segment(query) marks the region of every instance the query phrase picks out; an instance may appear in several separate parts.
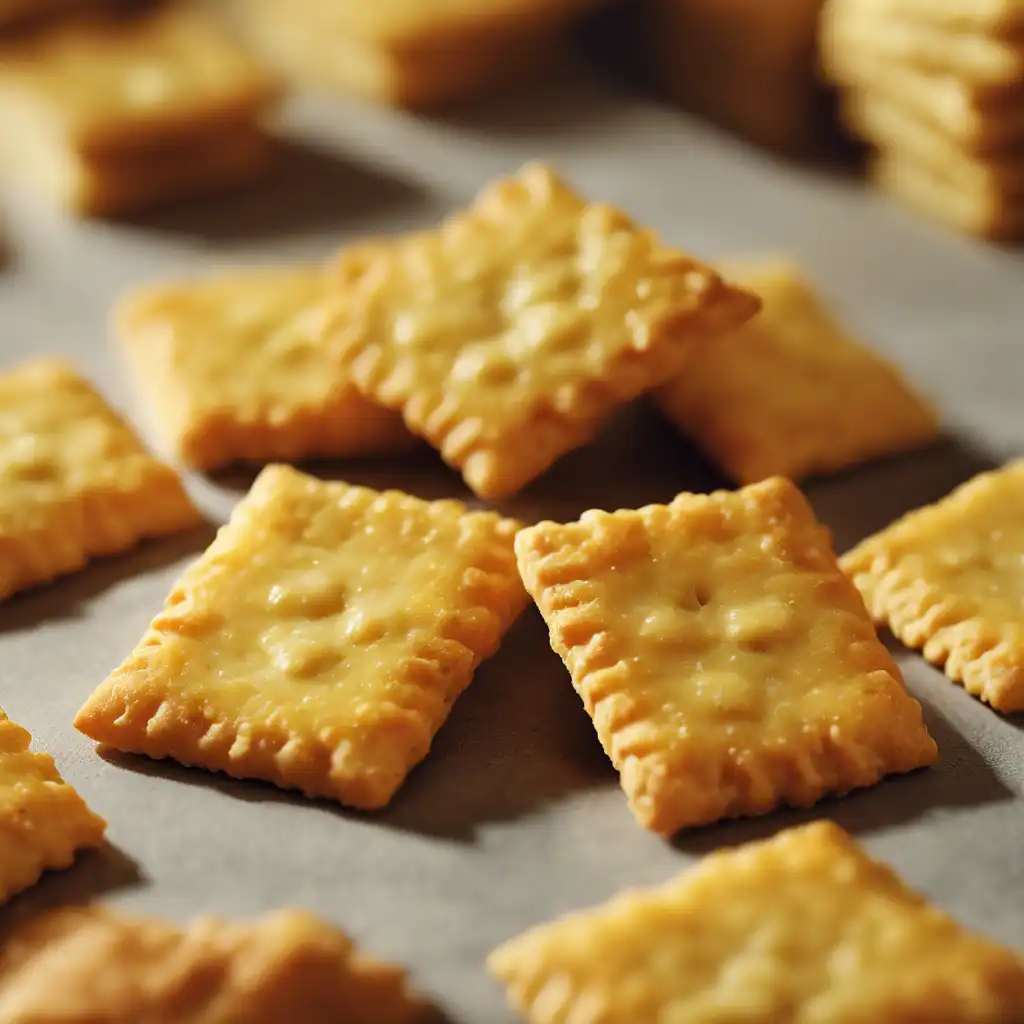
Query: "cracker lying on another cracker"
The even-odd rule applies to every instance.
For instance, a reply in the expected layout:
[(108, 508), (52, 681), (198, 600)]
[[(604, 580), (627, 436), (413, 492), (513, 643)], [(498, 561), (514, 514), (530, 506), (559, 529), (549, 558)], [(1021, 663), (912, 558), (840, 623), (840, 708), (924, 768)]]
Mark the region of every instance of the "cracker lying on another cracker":
[(751, 483), (776, 475), (798, 478), (838, 470), (865, 460), (921, 446), (938, 437), (938, 423), (933, 409), (916, 395), (894, 367), (849, 336), (824, 307), (798, 267), (781, 257), (762, 261), (721, 263), (716, 269), (754, 291), (763, 299), (762, 312), (732, 335), (696, 353), (679, 376), (655, 394), (656, 404), (682, 431), (690, 436), (728, 476), (740, 483)]
[(908, 646), (921, 649), (926, 659), (940, 666), (969, 692), (1002, 712), (1024, 711), (1024, 625), (1020, 613), (1024, 594), (1024, 463), (1021, 459), (998, 470), (979, 475), (936, 504), (914, 511), (873, 537), (867, 539), (841, 558), (842, 568), (851, 576), (876, 620), (887, 625)]
[(406, 990), (402, 970), (365, 959), (342, 932), (307, 913), (293, 910), (275, 912), (251, 923), (228, 923), (208, 917), (182, 927), (156, 919), (134, 919), (94, 905), (46, 914), (14, 928), (0, 947), (0, 1018), (7, 1024), (34, 1024), (89, 1021), (98, 1024), (333, 1024), (410, 1024), (421, 1019), (426, 1007)]
[(614, 512), (587, 511), (578, 522), (563, 525), (547, 522), (522, 530), (515, 544), (521, 575), (549, 627), (552, 646), (565, 663), (640, 823), (664, 835), (734, 815), (763, 814), (783, 804), (808, 806), (829, 793), (843, 793), (934, 762), (937, 750), (924, 725), (920, 705), (906, 690), (898, 669), (877, 635), (857, 591), (838, 569), (828, 534), (793, 483), (774, 478), (734, 493), (681, 494), (669, 505)]
[(114, 327), (144, 393), (149, 397), (162, 431), (184, 463), (209, 470), (237, 460), (261, 461), (306, 459), (318, 456), (348, 457), (389, 453), (409, 448), (414, 442), (398, 414), (367, 401), (353, 385), (329, 346), (318, 339), (320, 308), (329, 286), (325, 271), (319, 266), (242, 270), (175, 284), (143, 288), (126, 297), (115, 312)]
[[(45, 870), (69, 867), (80, 849), (97, 846), (103, 841), (106, 823), (91, 811), (73, 787), (62, 780), (51, 756), (30, 750), (31, 735), (15, 724), (0, 709), (0, 903), (35, 883)], [(0, 1019), (10, 1024), (1, 1012)]]
[(140, 540), (186, 529), (202, 521), (175, 473), (149, 456), (126, 424), (108, 406), (96, 391), (67, 364), (57, 360), (39, 359), (0, 375), (0, 601), (17, 591), (82, 568), (90, 558), (124, 551)]
[(534, 928), (496, 950), (489, 959), (490, 969), (507, 987), (511, 1003), (530, 1024), (635, 1024), (658, 1021), (703, 1024), (746, 1021), (776, 1024), (938, 1024), (1007, 1024), (1024, 1018), (1024, 962), (1018, 954), (970, 932), (909, 889), (889, 867), (871, 859), (843, 830), (824, 821), (783, 832), (771, 839), (709, 854), (698, 866), (658, 889), (622, 893), (601, 907)]
[(372, 400), (401, 411), (409, 428), (431, 442), (480, 497), (497, 498), (514, 493), (550, 466), (562, 454), (589, 441), (613, 410), (679, 372), (693, 349), (750, 318), (759, 306), (753, 295), (725, 284), (713, 270), (662, 243), (611, 206), (582, 200), (547, 167), (529, 166), (514, 177), (488, 185), (468, 210), (453, 217), (435, 231), (409, 236), (387, 245), (363, 273), (353, 275), (346, 253), (339, 258), (337, 295), (323, 338), (342, 353), (354, 381)]
[(455, 700), (527, 603), (512, 548), (517, 523), (489, 512), (472, 512), (456, 501), (426, 502), (405, 494), (322, 482), (286, 467), (266, 467), (209, 550), (180, 580), (134, 653), (96, 691), (76, 717), (75, 726), (103, 745), (273, 783), (369, 810), (385, 806), (415, 764), (423, 759)]

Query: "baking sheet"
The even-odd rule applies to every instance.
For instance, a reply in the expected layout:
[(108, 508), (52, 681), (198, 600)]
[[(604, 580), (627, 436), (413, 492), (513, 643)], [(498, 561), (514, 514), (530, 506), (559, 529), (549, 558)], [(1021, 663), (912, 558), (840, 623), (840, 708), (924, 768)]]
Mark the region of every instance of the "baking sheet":
[[(45, 880), (18, 905), (100, 897), (120, 907), (183, 919), (201, 912), (245, 916), (284, 905), (304, 906), (335, 920), (381, 957), (404, 963), (453, 1022), (500, 1024), (513, 1019), (482, 965), (491, 946), (530, 925), (604, 900), (623, 886), (659, 883), (718, 846), (746, 841), (818, 815), (833, 817), (956, 917), (1006, 943), (1024, 944), (1024, 728), (995, 715), (897, 644), (894, 649), (942, 750), (940, 766), (816, 808), (690, 832), (670, 844), (637, 828), (536, 613), (528, 612), (456, 706), (432, 753), (384, 814), (361, 816), (252, 784), (138, 759), (101, 759), (69, 723), (86, 696), (133, 647), (180, 571), (210, 541), (211, 528), (153, 544), (0, 606), (0, 705), (56, 757), (64, 774), (110, 822), (110, 847)], [(621, 93), (580, 73), (541, 93), (490, 103), (453, 121), (430, 121), (328, 98), (299, 98), (282, 117), (288, 144), (282, 172), (252, 192), (183, 207), (131, 224), (77, 224), (8, 192), (0, 196), (6, 262), (0, 269), (0, 367), (41, 351), (69, 355), (147, 432), (148, 422), (104, 336), (107, 307), (122, 289), (146, 281), (241, 262), (276, 262), (321, 255), (365, 234), (421, 228), (468, 199), (483, 181), (533, 158), (549, 158), (588, 194), (618, 202), (669, 240), (705, 256), (784, 250), (803, 262), (846, 322), (900, 364), (940, 404), (951, 438), (934, 449), (811, 484), (808, 493), (842, 549), (907, 509), (935, 499), (978, 470), (1019, 452), (1024, 435), (1020, 346), (1024, 317), (1023, 258), (946, 235), (843, 178), (780, 164), (675, 113)], [(505, 509), (528, 519), (573, 517), (587, 507), (614, 508), (667, 499), (680, 489), (707, 490), (725, 483), (648, 410), (640, 405), (617, 419), (596, 444), (571, 455)], [(400, 462), (318, 466), (323, 475), (430, 496), (467, 496), (460, 480), (429, 454)], [(240, 472), (190, 485), (213, 525), (223, 521), (252, 476)]]

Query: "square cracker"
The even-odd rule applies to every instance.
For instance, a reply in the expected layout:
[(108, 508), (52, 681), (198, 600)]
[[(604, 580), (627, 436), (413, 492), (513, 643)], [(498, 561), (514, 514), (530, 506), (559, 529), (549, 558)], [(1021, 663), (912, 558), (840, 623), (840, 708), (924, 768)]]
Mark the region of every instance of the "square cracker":
[(270, 466), (263, 471), (207, 553), (180, 580), (134, 653), (96, 691), (76, 717), (75, 726), (97, 741), (115, 748), (266, 781), (368, 810), (385, 806), (414, 765), (425, 757), (454, 700), (469, 683), (477, 666), (494, 652), (527, 600), (517, 573), (512, 544), (517, 523), (489, 512), (472, 512), (456, 501), (426, 502), (408, 495), (322, 482), (284, 466)]
[(777, 474), (797, 478), (841, 469), (868, 459), (917, 447), (935, 439), (939, 428), (934, 411), (914, 393), (895, 368), (849, 336), (824, 307), (798, 268), (784, 258), (717, 265), (720, 272), (757, 292), (764, 303), (760, 314), (730, 337), (695, 354), (680, 376), (657, 392), (656, 403), (677, 426), (695, 440), (727, 475), (741, 483), (751, 483)]
[(664, 835), (731, 816), (766, 813), (782, 804), (808, 806), (824, 796), (874, 784), (887, 774), (912, 770), (935, 761), (936, 748), (924, 725), (920, 705), (905, 689), (898, 668), (877, 636), (857, 591), (838, 569), (829, 537), (796, 487), (785, 479), (772, 479), (736, 492), (679, 495), (671, 504), (615, 512), (587, 511), (579, 522), (563, 525), (547, 522), (521, 531), (515, 544), (521, 575), (549, 627), (552, 646), (565, 663), (640, 823)]
[(676, 375), (695, 346), (751, 317), (759, 306), (754, 296), (725, 284), (716, 273), (689, 257), (665, 246), (610, 205), (585, 202), (547, 168), (535, 165), (485, 188), (470, 209), (453, 217), (435, 231), (409, 236), (388, 245), (355, 282), (344, 253), (340, 259), (337, 313), (328, 317), (325, 337), (342, 352), (355, 383), (374, 400), (401, 411), (410, 430), (427, 438), (480, 497), (496, 498), (514, 493), (568, 451), (587, 442), (616, 408)]
[(86, 381), (64, 362), (40, 358), (0, 375), (0, 601), (19, 590), (82, 568), (91, 557), (121, 552), (144, 538), (163, 535), (196, 525), (202, 520), (174, 472), (148, 455), (132, 432)]
[(903, 155), (886, 153), (874, 158), (868, 172), (876, 185), (919, 213), (956, 230), (995, 240), (1012, 240), (1024, 238), (1024, 195), (1007, 196), (989, 186), (978, 187), (976, 180), (973, 188), (935, 166), (914, 161)]
[(634, 1024), (657, 1021), (702, 1024), (753, 1022), (779, 1024), (1004, 1024), (1024, 1018), (1024, 965), (1018, 955), (968, 931), (908, 888), (889, 867), (873, 860), (843, 831), (831, 822), (822, 821), (781, 833), (767, 840), (709, 854), (694, 868), (658, 889), (621, 892), (604, 906), (534, 928), (497, 949), (488, 960), (491, 971), (506, 985), (511, 1001), (530, 1024)]
[(777, 477), (732, 493), (678, 496), (671, 504), (614, 512), (589, 511), (573, 524), (542, 523), (522, 530), (515, 544), (522, 580), (544, 614), (554, 648), (565, 663), (640, 823), (663, 834), (737, 815), (766, 813), (782, 804), (806, 807), (830, 793), (840, 794), (934, 762), (937, 753), (918, 702), (907, 692), (893, 659), (877, 636), (857, 592), (839, 569), (827, 534), (794, 484)]
[(842, 568), (851, 576), (877, 622), (885, 623), (908, 646), (921, 649), (926, 659), (944, 668), (948, 676), (1001, 712), (1024, 711), (1024, 627), (1020, 613), (1024, 592), (1024, 463), (1022, 459), (997, 470), (979, 475), (936, 504), (911, 512), (878, 534), (863, 541), (841, 559)]
[(175, 138), (207, 133), (215, 127), (255, 118), (276, 94), (276, 86), (262, 67), (231, 41), (212, 18), (192, 3), (164, 3), (128, 15), (95, 14), (12, 39), (0, 47), (0, 119), (6, 127), (17, 126), (25, 138), (40, 134), (83, 156), (136, 151)]
[(979, 31), (957, 31), (892, 15), (882, 3), (865, 0), (830, 0), (823, 10), (820, 41), (823, 65), (831, 78), (842, 80), (844, 67), (851, 60), (861, 62), (868, 59), (933, 74), (949, 74), (980, 89), (1001, 90), (1024, 83), (1024, 45), (1020, 41), (1000, 39)]
[(413, 440), (398, 414), (369, 402), (353, 385), (329, 346), (318, 339), (319, 310), (329, 287), (323, 267), (242, 270), (217, 274), (207, 278), (142, 289), (129, 295), (115, 311), (115, 330), (166, 437), (184, 463), (208, 470), (235, 461), (290, 461), (320, 456), (347, 457), (387, 453), (411, 447)]
[(91, 811), (73, 787), (64, 782), (50, 756), (30, 750), (31, 735), (15, 724), (0, 709), (0, 903), (35, 883), (45, 870), (69, 867), (79, 849), (100, 845), (105, 831), (105, 822)]
[(282, 910), (247, 923), (230, 923), (207, 917), (182, 927), (157, 919), (129, 918), (95, 905), (53, 912), (10, 927), (0, 950), (0, 1018), (7, 1024), (84, 1021), (108, 1024), (282, 1024), (287, 1021), (305, 1024), (414, 1024), (426, 1007), (407, 991), (402, 970), (364, 958), (341, 931), (303, 911)]

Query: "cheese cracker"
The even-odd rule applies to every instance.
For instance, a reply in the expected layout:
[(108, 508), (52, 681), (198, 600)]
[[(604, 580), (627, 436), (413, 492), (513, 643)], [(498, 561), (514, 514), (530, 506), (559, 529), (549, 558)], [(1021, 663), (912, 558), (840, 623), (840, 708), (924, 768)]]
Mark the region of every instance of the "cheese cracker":
[(865, 460), (913, 448), (934, 440), (939, 432), (935, 412), (907, 386), (896, 369), (849, 336), (824, 307), (798, 268), (784, 259), (717, 266), (722, 273), (758, 293), (764, 303), (760, 314), (730, 337), (697, 353), (678, 377), (656, 393), (657, 404), (680, 429), (694, 439), (729, 477), (747, 484), (778, 474), (796, 478), (838, 470)]
[(274, 96), (277, 88), (260, 66), (220, 31), (219, 26), (192, 3), (152, 4), (135, 15), (93, 15), (8, 41), (0, 50), (0, 114), (6, 127), (18, 127), (27, 139), (39, 134), (58, 141), (65, 148), (86, 157), (142, 149), (175, 137), (202, 135), (213, 128), (254, 119)]
[(640, 823), (663, 834), (733, 816), (765, 813), (784, 803), (806, 807), (824, 796), (874, 784), (887, 774), (908, 771), (934, 762), (937, 750), (925, 727), (920, 706), (905, 689), (897, 667), (876, 634), (858, 593), (838, 569), (827, 533), (793, 484), (774, 478), (734, 493), (680, 494), (670, 505), (615, 512), (589, 511), (578, 522), (563, 525), (547, 522), (521, 531), (515, 543), (521, 574), (549, 627), (552, 645), (565, 663)]
[(0, 601), (14, 592), (81, 568), (91, 557), (121, 552), (143, 539), (186, 529), (201, 521), (176, 474), (147, 454), (129, 428), (70, 366), (55, 360), (39, 359), (0, 375)]
[(30, 750), (31, 735), (15, 724), (0, 709), (0, 903), (35, 883), (45, 870), (69, 867), (79, 849), (100, 845), (105, 831), (105, 822), (91, 812), (77, 792), (63, 780), (50, 756)]
[(277, 911), (251, 923), (230, 923), (207, 917), (182, 927), (157, 919), (125, 917), (95, 905), (49, 913), (12, 928), (0, 949), (0, 1018), (7, 1024), (91, 1022), (98, 1024), (295, 1024), (413, 1024), (425, 1007), (407, 992), (402, 970), (365, 959), (341, 931), (303, 911)]
[(957, 230), (995, 240), (1012, 240), (1024, 237), (1024, 194), (1007, 196), (975, 179), (968, 184), (946, 175), (943, 169), (916, 162), (902, 155), (882, 154), (872, 161), (869, 172), (874, 183), (894, 197), (924, 215)]
[(128, 296), (115, 313), (115, 329), (166, 436), (183, 462), (208, 470), (238, 460), (262, 461), (307, 459), (316, 456), (347, 457), (387, 453), (409, 447), (412, 440), (399, 415), (367, 401), (351, 382), (328, 345), (319, 342), (317, 322), (328, 284), (324, 270), (314, 265), (294, 268), (241, 270), (171, 285), (145, 288)]
[(511, 545), (517, 524), (490, 512), (471, 512), (456, 501), (425, 502), (408, 495), (321, 482), (284, 466), (266, 468), (204, 557), (183, 576), (133, 655), (93, 694), (76, 719), (75, 726), (95, 740), (116, 748), (271, 782), (368, 810), (385, 806), (413, 766), (425, 756), (450, 707), (526, 604)]
[(876, 620), (886, 624), (908, 646), (921, 649), (926, 659), (940, 666), (969, 692), (1003, 712), (1024, 711), (1024, 627), (1020, 613), (1024, 590), (1024, 459), (996, 471), (981, 474), (938, 503), (912, 512), (875, 536), (868, 538), (841, 559), (842, 568), (851, 576)]
[(622, 892), (602, 907), (568, 916), (512, 939), (490, 956), (489, 969), (506, 985), (511, 1002), (529, 1024), (638, 1024), (642, 1022), (814, 1024), (1003, 1024), (1024, 1019), (1024, 963), (1019, 955), (967, 930), (908, 888), (889, 867), (871, 859), (841, 828), (822, 821), (781, 833), (767, 840), (709, 854), (696, 867), (657, 889)]
[[(437, 230), (392, 242), (356, 282), (339, 283), (336, 315), (329, 317), (325, 337), (342, 352), (354, 381), (372, 400), (401, 411), (409, 428), (432, 443), (478, 495), (493, 499), (516, 492), (569, 450), (587, 442), (616, 408), (678, 373), (693, 348), (754, 315), (759, 304), (750, 294), (725, 284), (717, 274), (688, 256), (664, 246), (610, 205), (585, 202), (544, 166), (528, 166), (518, 176), (489, 185), (469, 210), (450, 219)], [(338, 269), (348, 275), (344, 253)]]

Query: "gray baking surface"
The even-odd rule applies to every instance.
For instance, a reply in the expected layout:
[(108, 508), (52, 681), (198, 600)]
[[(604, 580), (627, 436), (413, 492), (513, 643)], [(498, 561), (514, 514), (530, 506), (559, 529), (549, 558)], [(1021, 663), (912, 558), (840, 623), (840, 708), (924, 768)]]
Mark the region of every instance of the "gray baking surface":
[[(942, 751), (939, 766), (812, 809), (698, 830), (667, 842), (637, 827), (536, 612), (528, 611), (455, 708), (428, 758), (383, 815), (361, 816), (254, 784), (140, 759), (103, 759), (71, 727), (72, 716), (94, 686), (131, 650), (180, 571), (208, 542), (212, 530), (149, 545), (0, 606), (0, 706), (26, 727), (109, 824), (109, 848), (46, 880), (18, 904), (98, 897), (123, 908), (184, 918), (203, 912), (245, 916), (283, 905), (301, 905), (334, 919), (377, 955), (405, 964), (453, 1021), (480, 1024), (513, 1020), (482, 962), (493, 945), (532, 924), (603, 901), (622, 887), (658, 884), (716, 847), (754, 839), (815, 816), (832, 816), (959, 920), (1005, 942), (1024, 946), (1024, 727), (983, 707), (917, 656), (893, 645)], [(0, 272), (0, 366), (43, 351), (71, 355), (153, 440), (149, 423), (104, 335), (108, 304), (123, 288), (242, 261), (278, 262), (321, 255), (365, 234), (427, 227), (492, 177), (533, 158), (550, 159), (587, 194), (617, 202), (680, 246), (706, 257), (783, 250), (802, 262), (848, 324), (899, 363), (940, 406), (952, 439), (933, 449), (807, 485), (813, 503), (843, 549), (906, 510), (935, 499), (975, 472), (1020, 452), (1023, 433), (1024, 260), (947, 234), (846, 180), (776, 162), (675, 114), (579, 76), (537, 95), (492, 102), (454, 120), (426, 120), (329, 99), (297, 99), (282, 116), (288, 145), (280, 175), (250, 192), (178, 208), (133, 224), (78, 224), (8, 193), (2, 197), (6, 261)], [(505, 507), (524, 518), (571, 518), (587, 507), (628, 507), (725, 484), (651, 412), (638, 406)], [(429, 454), (400, 463), (319, 466), (322, 474), (434, 496), (466, 496), (459, 479)], [(222, 522), (252, 476), (244, 471), (190, 485), (213, 524)]]

